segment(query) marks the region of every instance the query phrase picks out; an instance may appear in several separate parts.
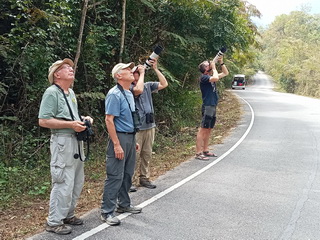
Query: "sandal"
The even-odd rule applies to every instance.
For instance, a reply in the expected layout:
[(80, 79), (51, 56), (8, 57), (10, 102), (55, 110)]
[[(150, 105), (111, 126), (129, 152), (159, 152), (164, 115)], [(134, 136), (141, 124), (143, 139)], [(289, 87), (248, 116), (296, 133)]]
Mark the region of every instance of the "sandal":
[(213, 153), (211, 153), (208, 151), (203, 151), (203, 155), (206, 157), (216, 157), (218, 156)]
[(207, 161), (210, 159), (201, 153), (197, 153), (195, 157), (195, 159)]

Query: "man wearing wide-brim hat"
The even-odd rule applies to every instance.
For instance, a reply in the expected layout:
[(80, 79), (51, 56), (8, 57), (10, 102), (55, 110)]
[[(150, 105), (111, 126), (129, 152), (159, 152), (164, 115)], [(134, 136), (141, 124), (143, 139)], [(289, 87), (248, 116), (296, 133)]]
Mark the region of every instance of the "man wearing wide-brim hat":
[[(135, 63), (119, 63), (112, 69), (112, 76), (118, 85), (110, 89), (106, 97), (105, 104), (105, 120), (107, 129), (109, 134), (109, 138), (107, 150), (107, 159), (106, 163), (107, 177), (105, 181), (101, 210), (101, 219), (110, 225), (119, 225), (120, 221), (114, 214), (115, 211), (122, 213), (127, 212), (135, 214), (140, 213), (142, 209), (140, 207), (132, 206), (130, 197), (128, 193), (132, 184), (132, 177), (134, 173), (136, 157), (136, 151), (139, 147), (136, 143), (135, 135), (136, 131), (133, 113), (135, 110), (135, 104), (132, 92), (129, 90), (131, 84), (134, 80), (132, 69)], [(143, 85), (144, 74), (143, 70), (142, 83)]]
[(71, 88), (74, 82), (74, 72), (73, 67), (74, 63), (71, 59), (65, 58), (65, 59), (56, 61), (50, 66), (48, 74), (48, 79), (51, 86), (47, 88), (42, 98), (38, 117), (40, 126), (51, 129), (50, 149), (51, 155), (50, 168), (52, 180), (52, 188), (50, 197), (49, 210), (46, 226), (47, 231), (59, 234), (67, 234), (71, 233), (72, 229), (69, 225), (79, 225), (83, 224), (83, 220), (76, 217), (74, 213), (77, 201), (81, 193), (84, 182), (84, 163), (77, 157), (80, 152), (83, 153), (82, 145), (77, 140), (76, 133), (83, 131), (87, 128), (82, 120), (86, 119), (93, 123), (92, 118), (88, 116), (84, 117), (79, 116), (78, 111), (78, 107), (75, 94)]

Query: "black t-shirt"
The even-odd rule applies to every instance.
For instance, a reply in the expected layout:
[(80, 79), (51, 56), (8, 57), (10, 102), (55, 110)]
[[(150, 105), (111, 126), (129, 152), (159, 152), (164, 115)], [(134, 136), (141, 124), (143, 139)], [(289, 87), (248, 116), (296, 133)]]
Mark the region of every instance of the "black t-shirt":
[(218, 95), (215, 82), (210, 82), (209, 80), (211, 76), (203, 74), (200, 77), (200, 87), (202, 95), (203, 105), (208, 106), (216, 106), (218, 103)]

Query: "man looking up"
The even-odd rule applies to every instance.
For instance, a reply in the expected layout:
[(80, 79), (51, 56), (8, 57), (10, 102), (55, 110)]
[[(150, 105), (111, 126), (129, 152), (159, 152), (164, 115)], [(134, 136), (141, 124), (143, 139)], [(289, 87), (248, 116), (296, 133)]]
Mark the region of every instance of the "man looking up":
[(156, 123), (155, 125), (154, 113), (154, 109), (153, 105), (152, 94), (167, 87), (168, 83), (166, 79), (163, 75), (158, 68), (157, 63), (157, 59), (151, 59), (150, 63), (158, 78), (158, 82), (145, 82), (142, 90), (137, 83), (140, 77), (140, 71), (141, 65), (133, 69), (134, 79), (135, 81), (133, 82), (132, 89), (135, 97), (135, 101), (140, 117), (142, 125), (141, 124), (140, 130), (137, 134), (137, 142), (140, 146), (140, 152), (137, 152), (137, 162), (141, 164), (138, 168), (139, 180), (140, 185), (144, 187), (152, 189), (156, 188), (156, 186), (150, 182), (150, 161), (152, 158), (152, 147), (154, 142)]
[[(119, 63), (112, 69), (112, 76), (118, 85), (110, 89), (106, 97), (105, 104), (105, 121), (109, 136), (106, 165), (107, 177), (105, 181), (101, 210), (101, 219), (110, 225), (116, 225), (120, 224), (120, 220), (114, 215), (115, 208), (118, 213), (128, 212), (135, 214), (142, 212), (142, 208), (131, 205), (131, 200), (128, 192), (132, 184), (132, 177), (134, 173), (136, 157), (136, 151), (139, 147), (135, 138), (136, 130), (134, 124), (132, 112), (136, 110), (133, 95), (129, 89), (131, 84), (134, 80), (132, 69), (135, 63)], [(141, 73), (142, 85), (145, 70), (141, 68)]]
[[(52, 180), (52, 187), (49, 206), (49, 214), (46, 226), (46, 231), (53, 232), (57, 234), (69, 234), (72, 230), (69, 225), (79, 225), (83, 224), (83, 220), (75, 217), (74, 213), (77, 201), (81, 193), (84, 182), (84, 163), (75, 156), (79, 153), (81, 144), (77, 141), (76, 132), (80, 132), (86, 129), (83, 120), (89, 120), (92, 124), (93, 120), (90, 116), (80, 117), (78, 113), (78, 107), (75, 95), (71, 87), (74, 82), (74, 72), (73, 68), (74, 62), (70, 59), (66, 58), (57, 61), (50, 66), (48, 77), (51, 86), (47, 88), (43, 95), (38, 116), (40, 127), (51, 128), (50, 150), (51, 154), (50, 169)], [(80, 151), (83, 152), (82, 146)]]
[(195, 158), (201, 160), (209, 160), (209, 157), (216, 157), (215, 153), (210, 153), (208, 147), (210, 135), (215, 124), (216, 120), (216, 109), (218, 102), (218, 95), (217, 91), (216, 82), (229, 74), (228, 70), (223, 61), (223, 56), (220, 56), (218, 61), (221, 67), (222, 73), (218, 73), (216, 69), (215, 62), (211, 61), (205, 61), (200, 64), (199, 67), (200, 72), (202, 73), (199, 79), (200, 87), (202, 95), (203, 104), (202, 105), (202, 119), (201, 126), (197, 134), (196, 141), (196, 154)]

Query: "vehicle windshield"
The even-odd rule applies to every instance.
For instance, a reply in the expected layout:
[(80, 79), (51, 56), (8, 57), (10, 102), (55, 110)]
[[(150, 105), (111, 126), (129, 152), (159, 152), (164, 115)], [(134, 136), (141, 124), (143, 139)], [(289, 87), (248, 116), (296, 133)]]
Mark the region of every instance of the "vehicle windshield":
[(245, 81), (244, 80), (244, 78), (242, 77), (234, 77), (234, 81), (241, 82)]

